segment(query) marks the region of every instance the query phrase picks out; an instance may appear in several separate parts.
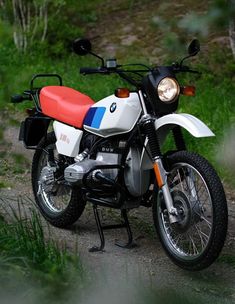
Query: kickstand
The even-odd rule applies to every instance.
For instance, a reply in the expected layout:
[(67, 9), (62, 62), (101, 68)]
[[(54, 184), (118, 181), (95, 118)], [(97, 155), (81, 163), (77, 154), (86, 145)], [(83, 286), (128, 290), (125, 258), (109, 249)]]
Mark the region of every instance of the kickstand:
[(99, 247), (98, 246), (94, 246), (88, 250), (90, 251), (88, 252), (96, 252), (100, 251), (102, 252), (104, 248), (105, 244), (105, 240), (103, 230), (103, 228), (101, 224), (99, 215), (97, 207), (97, 205), (93, 204), (93, 209), (95, 218), (98, 231), (100, 238), (101, 243)]
[(100, 246), (94, 246), (88, 250), (90, 251), (88, 252), (102, 252), (104, 251), (105, 241), (103, 230), (114, 229), (126, 228), (128, 237), (128, 242), (126, 243), (117, 242), (114, 244), (120, 247), (129, 249), (135, 247), (136, 247), (136, 245), (133, 241), (132, 231), (131, 230), (128, 218), (126, 209), (121, 210), (121, 215), (124, 220), (123, 224), (109, 225), (102, 226), (101, 223), (98, 211), (97, 206), (96, 204), (93, 204), (93, 209), (97, 227), (100, 238)]

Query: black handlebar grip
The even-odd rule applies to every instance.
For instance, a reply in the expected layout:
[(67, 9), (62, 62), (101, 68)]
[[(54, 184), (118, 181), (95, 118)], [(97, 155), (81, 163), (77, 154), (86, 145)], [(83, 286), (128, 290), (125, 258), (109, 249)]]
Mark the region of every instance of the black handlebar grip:
[(14, 103), (20, 103), (26, 100), (30, 100), (30, 96), (22, 95), (19, 94), (11, 96), (11, 102)]
[(11, 96), (11, 102), (14, 103), (21, 103), (23, 100), (23, 96), (18, 94), (19, 95), (15, 95)]
[(93, 74), (101, 72), (100, 68), (94, 68), (86, 67), (82, 67), (84, 68), (80, 68), (80, 74)]
[(109, 74), (110, 71), (107, 68), (103, 67), (94, 68), (86, 67), (82, 67), (84, 68), (80, 68), (80, 74), (94, 74), (98, 73), (103, 74)]

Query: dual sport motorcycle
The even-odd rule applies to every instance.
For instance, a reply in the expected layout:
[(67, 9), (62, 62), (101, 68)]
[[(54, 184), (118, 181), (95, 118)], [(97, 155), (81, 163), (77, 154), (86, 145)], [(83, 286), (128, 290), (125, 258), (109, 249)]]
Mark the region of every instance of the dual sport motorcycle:
[[(176, 76), (179, 72), (198, 73), (183, 65), (185, 59), (196, 55), (201, 48), (197, 39), (193, 40), (188, 48), (188, 55), (179, 63), (175, 63), (170, 66), (161, 66), (151, 67), (141, 64), (118, 65), (116, 59), (110, 59), (105, 62), (103, 58), (92, 52), (91, 42), (86, 39), (76, 39), (73, 44), (74, 51), (79, 55), (91, 54), (101, 60), (101, 67), (80, 68), (81, 75), (98, 74), (106, 75), (117, 74), (136, 89), (117, 88), (114, 94), (95, 103), (91, 98), (71, 88), (62, 85), (62, 78), (56, 74), (40, 74), (33, 77), (30, 88), (20, 95), (12, 95), (12, 102), (17, 103), (27, 100), (33, 100), (35, 107), (28, 111), (29, 115), (21, 125), (20, 138), (28, 149), (35, 149), (32, 165), (32, 185), (35, 199), (40, 211), (47, 221), (57, 227), (64, 228), (76, 222), (82, 214), (87, 202), (92, 203), (101, 244), (93, 247), (89, 251), (103, 251), (105, 244), (104, 229), (127, 228), (128, 242), (116, 244), (129, 249), (134, 246), (132, 233), (128, 218), (128, 210), (142, 206), (152, 207), (154, 224), (161, 243), (167, 254), (178, 267), (190, 270), (199, 270), (209, 266), (219, 255), (224, 244), (227, 230), (227, 205), (224, 190), (218, 175), (206, 159), (196, 153), (187, 151), (182, 129), (186, 130), (193, 136), (198, 138), (214, 136), (213, 132), (199, 119), (189, 114), (176, 114), (180, 94), (192, 97), (195, 93), (195, 88), (191, 86), (180, 86)], [(119, 209), (121, 213), (122, 224), (102, 225), (97, 206)], [(35, 81), (42, 77), (54, 77), (59, 83), (53, 86), (35, 87)], [(162, 153), (162, 146), (166, 139), (173, 134), (175, 149)]]

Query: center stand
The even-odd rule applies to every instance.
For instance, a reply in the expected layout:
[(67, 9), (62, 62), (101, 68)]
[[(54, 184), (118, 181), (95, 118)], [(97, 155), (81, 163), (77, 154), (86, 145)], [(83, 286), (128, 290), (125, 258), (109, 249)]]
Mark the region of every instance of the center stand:
[(116, 242), (115, 245), (119, 246), (120, 247), (130, 249), (137, 246), (133, 241), (133, 238), (126, 209), (122, 209), (121, 212), (121, 217), (123, 218), (124, 222), (120, 224), (108, 225), (104, 225), (104, 227), (101, 223), (99, 214), (98, 209), (96, 204), (93, 204), (93, 209), (97, 227), (100, 238), (100, 246), (94, 246), (88, 250), (90, 251), (88, 252), (95, 252), (104, 251), (105, 241), (104, 235), (103, 231), (106, 230), (111, 229), (115, 229), (126, 228), (128, 237), (128, 239), (127, 243)]

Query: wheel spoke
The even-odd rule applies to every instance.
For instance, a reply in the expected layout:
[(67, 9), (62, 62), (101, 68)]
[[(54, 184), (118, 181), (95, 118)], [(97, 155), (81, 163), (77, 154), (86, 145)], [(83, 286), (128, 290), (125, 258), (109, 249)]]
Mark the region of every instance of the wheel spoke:
[(213, 227), (212, 226), (212, 223), (203, 216), (201, 216), (201, 218), (204, 222), (205, 221), (209, 228)]
[(203, 248), (204, 248), (208, 242), (209, 238), (209, 236), (205, 233), (202, 231), (201, 232), (200, 226), (199, 228), (197, 224), (196, 223), (195, 227), (200, 238), (201, 242), (202, 249)]
[[(67, 206), (70, 200), (72, 191), (71, 189), (68, 189), (68, 186), (62, 184), (63, 180), (63, 175), (59, 174), (56, 178), (57, 171), (59, 168), (59, 164), (63, 163), (58, 154), (55, 153), (55, 145), (53, 145), (54, 151), (54, 158), (56, 165), (57, 169), (54, 174), (53, 181), (48, 180), (49, 186), (45, 183), (46, 187), (40, 185), (40, 189), (38, 191), (39, 197), (45, 205), (50, 210), (54, 213), (58, 213), (64, 210)], [(42, 149), (42, 154), (40, 160), (40, 164), (38, 170), (38, 180), (42, 180), (47, 177), (43, 175), (43, 169), (47, 167), (50, 168), (50, 166), (48, 163), (48, 158), (49, 154), (47, 148)]]
[[(204, 180), (197, 170), (191, 166), (183, 163), (184, 164), (177, 164), (169, 174), (168, 178), (171, 192), (173, 196), (174, 200), (178, 201), (177, 205), (183, 205), (181, 207), (184, 211), (184, 216), (178, 224), (171, 225), (169, 221), (168, 215), (162, 216), (163, 229), (165, 230), (166, 240), (169, 246), (173, 247), (177, 254), (181, 256), (183, 254), (188, 257), (199, 256), (207, 245), (209, 241), (212, 228), (212, 222), (205, 217), (208, 216), (212, 216), (212, 203), (209, 191)], [(203, 211), (206, 210), (207, 214)]]
[(199, 252), (193, 238), (190, 236), (189, 236), (191, 244), (192, 244), (193, 254), (196, 255), (199, 253)]

